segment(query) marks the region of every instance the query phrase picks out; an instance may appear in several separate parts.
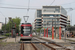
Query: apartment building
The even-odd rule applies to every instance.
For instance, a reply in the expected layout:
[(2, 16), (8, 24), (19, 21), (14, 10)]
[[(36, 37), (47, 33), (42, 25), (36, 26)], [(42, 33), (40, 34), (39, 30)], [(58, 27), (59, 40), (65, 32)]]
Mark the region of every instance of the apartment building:
[(41, 28), (42, 28), (42, 10), (41, 9), (37, 9), (35, 15), (35, 19), (34, 24), (35, 22), (35, 27), (36, 29)]
[(2, 28), (3, 23), (1, 21), (0, 23), (0, 31)]
[(70, 17), (68, 15), (67, 22), (67, 26), (71, 25), (70, 24)]
[(43, 22), (41, 23), (43, 23), (43, 27), (53, 27), (51, 26), (56, 27), (65, 27), (67, 24), (67, 13), (65, 9), (63, 7), (59, 6), (43, 6), (42, 9), (42, 18)]
[[(67, 25), (67, 18), (68, 18), (66, 10), (61, 6), (43, 6), (42, 9), (37, 9), (35, 14), (35, 18), (36, 16), (34, 23), (35, 21), (35, 26), (36, 30), (38, 28), (49, 28), (47, 27), (52, 28), (52, 26), (55, 27), (60, 27), (65, 28)], [(70, 22), (69, 23), (70, 25)]]

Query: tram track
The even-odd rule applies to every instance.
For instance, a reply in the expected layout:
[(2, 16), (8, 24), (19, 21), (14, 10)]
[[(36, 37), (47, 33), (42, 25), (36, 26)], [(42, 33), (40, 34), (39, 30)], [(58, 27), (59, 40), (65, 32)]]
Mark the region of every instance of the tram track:
[[(61, 45), (55, 44), (55, 43), (48, 43), (48, 44), (44, 43), (46, 41), (47, 42), (46, 40), (43, 39), (37, 40), (37, 39), (35, 41), (33, 41), (33, 38), (32, 41), (29, 41), (29, 42), (27, 41), (27, 42), (26, 41), (21, 43), (21, 47), (20, 50), (29, 50), (32, 49), (32, 50), (60, 50), (61, 49), (61, 50), (72, 50), (67, 48), (63, 48), (63, 46), (60, 46)], [(44, 42), (41, 42), (41, 41), (44, 41)], [(37, 42), (36, 42), (37, 41)], [(49, 42), (49, 41), (48, 42)], [(28, 42), (28, 43), (27, 43)], [(27, 49), (26, 49), (27, 48)]]
[[(55, 43), (55, 42), (46, 39), (43, 39), (38, 37), (37, 38), (39, 38), (41, 40), (47, 41), (48, 43), (50, 43), (49, 45), (43, 43), (44, 45), (47, 45), (49, 47), (51, 46), (51, 47), (53, 50), (56, 50), (55, 48), (57, 47), (58, 48), (58, 47), (65, 50), (71, 50), (72, 49), (67, 48), (60, 45), (58, 43)], [(53, 49), (52, 45), (55, 46), (54, 49)], [(51, 42), (51, 43), (50, 42)], [(58, 49), (57, 50), (58, 50)]]
[(36, 44), (31, 43), (29, 44), (21, 43), (21, 47), (20, 50), (38, 50), (35, 45)]
[[(22, 43), (24, 44), (21, 44), (21, 46), (20, 50), (70, 50), (68, 49), (58, 48), (54, 48), (54, 47), (44, 43), (34, 44), (35, 43), (26, 44)], [(25, 47), (25, 45), (26, 45), (26, 46)], [(27, 45), (28, 45), (28, 46), (27, 47)], [(32, 46), (32, 47), (31, 48), (31, 46)]]
[(20, 48), (20, 50), (24, 50), (24, 43), (21, 43)]

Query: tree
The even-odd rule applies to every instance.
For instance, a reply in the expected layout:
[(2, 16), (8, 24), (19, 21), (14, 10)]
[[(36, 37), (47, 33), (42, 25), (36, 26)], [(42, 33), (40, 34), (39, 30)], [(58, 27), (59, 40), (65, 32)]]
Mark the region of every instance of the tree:
[(40, 33), (41, 28), (39, 28), (35, 30), (39, 33), (38, 35), (40, 35)]
[(67, 25), (67, 27), (71, 27), (71, 25)]
[(34, 32), (35, 32), (35, 30), (31, 30)]
[(58, 29), (60, 27), (54, 27), (54, 29)]
[[(8, 21), (8, 23), (6, 25), (6, 31), (9, 32), (10, 32), (12, 27), (15, 27), (15, 23), (16, 25), (16, 30), (17, 34), (19, 31), (19, 27), (21, 20), (21, 18), (17, 17), (12, 19), (10, 20), (12, 21)], [(2, 28), (3, 31), (5, 31), (5, 25), (3, 25)]]

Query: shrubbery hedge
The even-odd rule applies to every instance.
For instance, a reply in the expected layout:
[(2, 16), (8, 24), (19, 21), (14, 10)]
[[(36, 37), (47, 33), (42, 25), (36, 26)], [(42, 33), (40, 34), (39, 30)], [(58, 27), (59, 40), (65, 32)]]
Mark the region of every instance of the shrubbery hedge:
[(11, 33), (6, 33), (5, 36), (9, 36), (10, 35), (11, 37)]

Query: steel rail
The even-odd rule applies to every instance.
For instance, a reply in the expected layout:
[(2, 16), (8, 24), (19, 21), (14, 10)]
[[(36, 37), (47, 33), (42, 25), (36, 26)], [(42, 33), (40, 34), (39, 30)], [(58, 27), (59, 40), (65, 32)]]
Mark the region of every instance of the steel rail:
[(24, 50), (24, 43), (21, 43), (20, 50)]
[(20, 49), (21, 50), (22, 50), (22, 44), (21, 42)]
[(35, 50), (38, 50), (32, 42), (31, 44)]
[(56, 49), (44, 43), (41, 44), (45, 46), (46, 46), (52, 50), (56, 50)]
[(70, 50), (72, 49), (70, 49), (66, 48), (68, 49), (64, 48), (63, 47), (63, 46), (57, 44), (51, 43), (54, 45), (60, 47), (62, 47), (62, 49)]
[[(72, 49), (64, 48), (63, 46), (59, 45), (54, 42), (50, 44), (60, 47), (62, 47), (62, 49), (70, 50)], [(49, 41), (49, 40), (44, 39), (37, 37), (38, 39), (42, 39), (42, 40), (50, 42)], [(44, 43), (41, 43), (48, 46), (50, 46)]]

